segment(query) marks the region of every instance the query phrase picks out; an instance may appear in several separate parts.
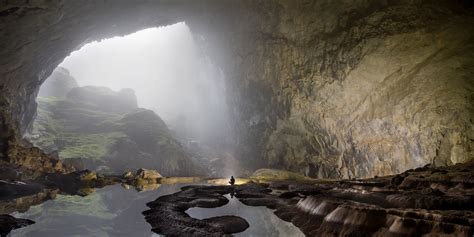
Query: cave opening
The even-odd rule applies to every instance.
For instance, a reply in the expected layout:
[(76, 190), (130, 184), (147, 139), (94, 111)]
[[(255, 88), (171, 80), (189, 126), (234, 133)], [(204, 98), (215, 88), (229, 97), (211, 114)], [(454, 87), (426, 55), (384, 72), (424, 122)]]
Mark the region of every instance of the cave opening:
[(231, 134), (224, 73), (210, 58), (204, 46), (206, 40), (204, 36), (195, 36), (184, 21), (167, 26), (150, 28), (120, 37), (114, 37), (88, 43), (64, 59), (42, 85), (36, 99), (38, 106), (36, 118), (24, 136), (34, 145), (79, 169), (87, 169), (104, 173), (119, 174), (140, 168), (154, 169), (165, 175), (189, 175), (203, 173), (190, 171), (195, 165), (202, 169), (211, 166), (212, 175), (231, 175), (233, 171), (228, 160), (224, 161), (220, 154), (228, 154), (231, 149)]
[[(473, 236), (474, 110), (474, 17), (472, 5), (468, 0), (393, 0), (389, 1), (367, 0), (344, 1), (236, 0), (117, 0), (111, 1), (50, 0), (46, 1), (1, 1), (0, 13), (0, 236), (228, 236), (299, 236)], [(79, 49), (125, 38), (134, 32), (149, 36), (142, 37), (140, 46), (147, 45), (152, 31), (184, 27), (186, 37), (177, 37), (159, 51), (134, 49), (126, 43), (104, 53), (114, 58), (102, 58), (90, 51), (84, 62), (78, 59)], [(68, 93), (45, 90), (56, 77), (69, 78)], [(161, 73), (153, 87), (143, 81), (150, 69), (161, 72), (171, 70), (178, 74)], [(109, 69), (99, 62), (120, 61), (119, 51), (129, 49), (128, 60)]]

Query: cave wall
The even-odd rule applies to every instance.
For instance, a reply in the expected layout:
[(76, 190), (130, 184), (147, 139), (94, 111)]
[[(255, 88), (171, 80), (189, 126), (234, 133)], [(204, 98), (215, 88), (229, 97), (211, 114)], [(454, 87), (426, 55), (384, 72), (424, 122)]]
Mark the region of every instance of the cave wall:
[(474, 62), (473, 47), (474, 17), (468, 1), (368, 1), (320, 0), (316, 1), (264, 0), (221, 1), (213, 0), (191, 1), (8, 1), (0, 7), (0, 29), (1, 33), (0, 62), (0, 149), (8, 149), (8, 142), (17, 141), (34, 117), (36, 105), (34, 101), (40, 84), (70, 52), (91, 41), (129, 33), (145, 28), (186, 21), (195, 35), (203, 49), (222, 69), (227, 78), (228, 103), (233, 107), (235, 154), (248, 168), (270, 167), (287, 169), (318, 177), (363, 177), (395, 173), (432, 162), (443, 165), (466, 161), (473, 157), (473, 82)]
[(243, 40), (238, 49), (248, 49), (240, 61), (241, 80), (235, 80), (241, 100), (241, 126), (250, 128), (240, 130), (241, 157), (262, 157), (262, 165), (292, 170), (316, 177), (350, 178), (393, 174), (430, 163), (438, 165), (448, 165), (473, 159), (473, 124), (474, 26), (473, 9), (465, 2), (443, 1), (278, 1), (278, 4), (267, 2), (261, 5), (262, 10), (257, 15), (252, 40)]

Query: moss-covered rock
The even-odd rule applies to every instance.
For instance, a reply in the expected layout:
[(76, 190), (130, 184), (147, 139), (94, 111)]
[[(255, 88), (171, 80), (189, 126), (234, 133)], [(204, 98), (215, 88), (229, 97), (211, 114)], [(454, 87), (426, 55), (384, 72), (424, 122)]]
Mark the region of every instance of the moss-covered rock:
[(115, 172), (120, 173), (130, 169), (134, 169), (145, 168), (157, 170), (165, 176), (176, 175), (186, 176), (193, 175), (202, 174), (202, 170), (194, 160), (186, 154), (181, 145), (172, 135), (165, 123), (153, 111), (144, 109), (138, 109), (125, 115), (119, 122), (121, 125), (121, 131), (127, 136), (117, 140), (112, 146), (110, 156), (106, 158), (109, 166), (113, 168)]
[(116, 92), (104, 87), (75, 87), (67, 94), (66, 98), (50, 97), (38, 97), (38, 115), (33, 125), (32, 133), (27, 137), (37, 146), (50, 153), (56, 152), (60, 159), (69, 160), (68, 164), (74, 164), (78, 169), (105, 170), (115, 173), (120, 173), (132, 169), (144, 168), (157, 170), (166, 175), (186, 175), (197, 174), (195, 166), (196, 162), (192, 162), (179, 143), (173, 136), (166, 125), (157, 114), (150, 110), (142, 109), (137, 109), (136, 100), (133, 91), (126, 89)]
[[(57, 151), (60, 159), (89, 159), (101, 161), (107, 155), (109, 147), (119, 138), (125, 137), (124, 133), (118, 130), (120, 125), (116, 122), (121, 118), (121, 114), (103, 112), (102, 108), (98, 106), (68, 99), (61, 99), (54, 97), (38, 97), (38, 114), (33, 126), (31, 133), (28, 137), (32, 143), (49, 153)], [(82, 167), (92, 169), (95, 167)]]

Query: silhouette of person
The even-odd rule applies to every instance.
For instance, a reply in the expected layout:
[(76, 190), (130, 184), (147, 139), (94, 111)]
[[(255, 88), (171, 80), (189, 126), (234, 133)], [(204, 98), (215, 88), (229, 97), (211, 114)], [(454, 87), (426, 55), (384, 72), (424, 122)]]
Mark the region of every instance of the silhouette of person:
[(235, 180), (233, 176), (231, 176), (229, 183), (230, 185), (234, 185), (235, 184)]

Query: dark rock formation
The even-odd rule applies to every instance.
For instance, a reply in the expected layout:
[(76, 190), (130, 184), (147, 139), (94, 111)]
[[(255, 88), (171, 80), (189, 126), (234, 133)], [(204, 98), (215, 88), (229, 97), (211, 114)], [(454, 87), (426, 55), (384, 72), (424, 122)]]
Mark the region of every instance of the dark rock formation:
[(49, 97), (64, 98), (70, 90), (78, 86), (77, 82), (74, 77), (70, 75), (69, 71), (65, 68), (61, 67), (57, 67), (53, 72), (45, 81), (41, 86), (38, 96), (45, 97)]
[(243, 203), (250, 206), (263, 206), (275, 210), (275, 215), (284, 220), (292, 223), (308, 236), (429, 236), (445, 235), (470, 237), (474, 234), (474, 185), (474, 162), (467, 164), (441, 168), (428, 167), (408, 171), (402, 174), (404, 180), (399, 183), (399, 176), (390, 176), (361, 180), (325, 181), (282, 181), (265, 184), (250, 183), (238, 186), (187, 186), (180, 192), (159, 198), (149, 204), (150, 210), (143, 212), (147, 220), (158, 234), (185, 233), (189, 232), (172, 232), (191, 229), (197, 233), (209, 234), (198, 228), (193, 220), (184, 214), (185, 210), (191, 206), (216, 207), (226, 202), (221, 195), (234, 191), (238, 199)]
[(19, 219), (9, 215), (0, 215), (0, 236), (4, 237), (8, 236), (6, 235), (11, 232), (11, 230), (24, 227), (35, 223), (35, 222), (30, 220), (24, 219)]
[(249, 224), (242, 218), (235, 216), (219, 216), (201, 220), (190, 217), (185, 211), (190, 208), (195, 207), (200, 207), (213, 208), (225, 205), (230, 201), (222, 195), (232, 192), (234, 188), (230, 186), (187, 186), (182, 189), (183, 191), (174, 194), (161, 197), (154, 201), (147, 204), (151, 209), (143, 212), (147, 221), (152, 227), (152, 231), (156, 233), (168, 236), (184, 236), (188, 235), (199, 236), (227, 236), (233, 233), (241, 232), (248, 228)]

